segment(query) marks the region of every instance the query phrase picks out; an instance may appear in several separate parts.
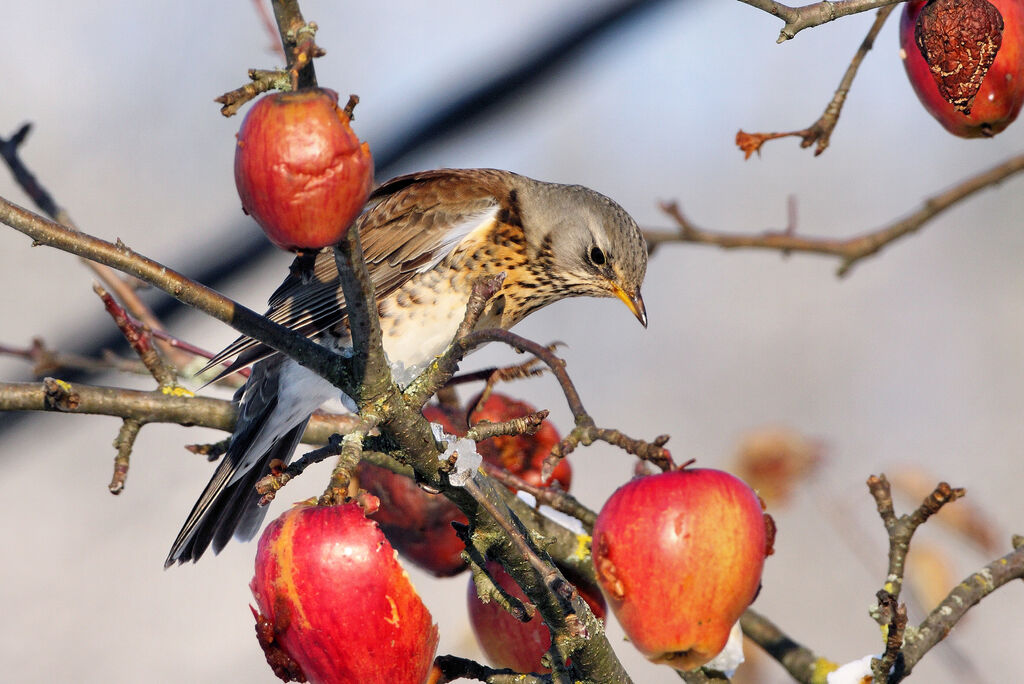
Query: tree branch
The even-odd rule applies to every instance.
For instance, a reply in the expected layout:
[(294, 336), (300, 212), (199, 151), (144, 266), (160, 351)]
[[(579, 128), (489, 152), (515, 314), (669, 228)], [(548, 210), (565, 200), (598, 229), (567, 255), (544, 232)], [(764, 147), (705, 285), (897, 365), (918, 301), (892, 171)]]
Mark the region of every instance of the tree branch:
[[(237, 408), (231, 401), (205, 397), (192, 397), (169, 394), (158, 391), (143, 391), (65, 382), (49, 378), (40, 383), (0, 383), (0, 411), (54, 411), (79, 414), (104, 415), (153, 423), (173, 423), (185, 426), (205, 427), (232, 432), (237, 416)], [(358, 422), (358, 417), (351, 415), (332, 415), (316, 413), (312, 418), (301, 441), (310, 444), (325, 444), (333, 433), (347, 434)]]
[[(912, 670), (925, 654), (946, 637), (967, 611), (997, 589), (1011, 581), (1024, 578), (1024, 544), (1018, 544), (1013, 551), (991, 562), (981, 569), (962, 580), (917, 628), (907, 630), (902, 650), (904, 661), (904, 678), (910, 675)], [(890, 682), (901, 681), (897, 679)]]
[(895, 5), (889, 5), (879, 9), (876, 18), (853, 58), (831, 100), (820, 117), (809, 127), (801, 130), (782, 133), (760, 133), (748, 134), (741, 130), (737, 133), (736, 143), (744, 153), (747, 160), (756, 151), (760, 156), (760, 149), (764, 142), (774, 139), (793, 136), (802, 138), (801, 147), (805, 148), (817, 143), (814, 155), (818, 156), (828, 147), (831, 135), (838, 122), (841, 111), (860, 65), (867, 53), (872, 49), (877, 36)]
[(838, 257), (841, 262), (837, 275), (844, 276), (861, 260), (877, 253), (892, 243), (915, 232), (943, 212), (987, 187), (995, 185), (1024, 169), (1024, 154), (1020, 154), (965, 180), (953, 187), (926, 200), (920, 208), (901, 219), (868, 233), (843, 239), (833, 239), (802, 236), (791, 231), (754, 234), (740, 234), (710, 231), (699, 228), (685, 217), (676, 202), (663, 203), (662, 209), (677, 222), (678, 228), (674, 231), (644, 231), (651, 251), (664, 243), (677, 242), (711, 245), (726, 249), (748, 248), (776, 250), (784, 253), (797, 252), (810, 253)]
[(781, 43), (792, 38), (802, 30), (813, 27), (850, 15), (889, 5), (895, 5), (903, 0), (840, 0), (816, 2), (802, 7), (793, 7), (771, 0), (739, 0), (744, 3), (780, 18), (785, 23), (776, 42)]
[[(21, 159), (19, 149), (26, 139), (31, 129), (31, 124), (26, 123), (8, 140), (0, 139), (0, 154), (9, 168), (15, 180), (41, 211), (54, 221), (72, 230), (78, 230), (67, 211), (60, 207), (52, 195), (35, 177)], [(80, 259), (106, 287), (110, 289), (134, 317), (155, 333), (161, 332), (163, 328), (162, 324), (129, 284), (112, 269), (104, 265), (84, 259)], [(175, 350), (173, 344), (161, 340), (156, 343), (164, 354), (176, 364), (180, 365), (185, 364), (186, 358)]]
[(797, 643), (772, 622), (749, 607), (741, 617), (740, 622), (745, 636), (756, 643), (784, 667), (794, 679), (802, 684), (817, 684), (824, 681), (825, 674), (837, 668), (835, 663), (816, 655), (809, 649)]
[(316, 343), (302, 335), (277, 324), (211, 289), (193, 281), (167, 267), (136, 253), (119, 241), (113, 244), (86, 234), (74, 231), (22, 208), (0, 197), (0, 222), (33, 238), (35, 244), (44, 244), (107, 265), (134, 276), (161, 289), (182, 302), (228, 324), (236, 330), (286, 354), (336, 385), (347, 383), (348, 378), (341, 374), (332, 354)]

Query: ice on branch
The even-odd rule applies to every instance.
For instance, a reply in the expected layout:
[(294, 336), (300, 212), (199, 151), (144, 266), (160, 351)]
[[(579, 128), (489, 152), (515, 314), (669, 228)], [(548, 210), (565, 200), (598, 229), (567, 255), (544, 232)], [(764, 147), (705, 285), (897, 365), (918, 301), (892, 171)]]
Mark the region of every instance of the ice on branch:
[(435, 440), (445, 445), (445, 450), (438, 456), (439, 460), (453, 464), (448, 477), (450, 484), (461, 487), (465, 485), (481, 465), (483, 457), (477, 452), (476, 443), (472, 440), (445, 433), (443, 427), (437, 423), (431, 423), (431, 427)]

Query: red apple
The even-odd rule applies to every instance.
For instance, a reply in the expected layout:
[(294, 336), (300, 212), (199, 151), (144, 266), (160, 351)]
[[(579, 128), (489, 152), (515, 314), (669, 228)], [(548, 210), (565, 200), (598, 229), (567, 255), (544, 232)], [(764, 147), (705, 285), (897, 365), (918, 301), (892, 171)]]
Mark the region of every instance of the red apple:
[(336, 506), (296, 505), (270, 524), (260, 538), (251, 588), (259, 607), (258, 625), (265, 651), (269, 636), (300, 668), (309, 682), (337, 684), (421, 684), (427, 678), (438, 642), (438, 631), (388, 542), (375, 523), (365, 517), (361, 508), (352, 503)]
[[(492, 665), (501, 668), (509, 668), (522, 673), (546, 673), (550, 670), (541, 666), (541, 657), (549, 650), (551, 643), (550, 632), (538, 613), (529, 622), (520, 622), (494, 601), (483, 603), (480, 599), (474, 583), (470, 578), (467, 594), (468, 613), (473, 631), (481, 648)], [(487, 562), (487, 569), (498, 585), (525, 604), (530, 605), (526, 595), (512, 577), (497, 562)], [(603, 621), (606, 614), (606, 607), (603, 597), (595, 590), (588, 590), (585, 585), (579, 584), (577, 589), (596, 617)]]
[(686, 671), (708, 662), (724, 648), (732, 626), (755, 597), (759, 589), (766, 548), (766, 523), (758, 497), (744, 482), (725, 472), (709, 469), (684, 469), (640, 477), (619, 488), (604, 505), (594, 525), (592, 552), (599, 583), (625, 633), (636, 648), (653, 661)]
[[(559, 434), (549, 421), (545, 420), (534, 435), (501, 436), (482, 441), (478, 445), (478, 451), (488, 462), (498, 465), (535, 486), (547, 486), (553, 480), (558, 482), (563, 490), (568, 491), (571, 483), (572, 473), (571, 466), (565, 458), (559, 461), (549, 481), (542, 481), (541, 474), (543, 462), (560, 438)], [(501, 422), (533, 413), (536, 409), (528, 404), (498, 393), (492, 395), (470, 417), (470, 422), (474, 424), (484, 420), (492, 422)]]
[[(969, 114), (959, 110), (941, 94), (938, 79), (929, 66), (915, 37), (916, 27), (927, 2), (915, 0), (904, 4), (900, 27), (901, 56), (909, 79), (918, 97), (929, 113), (950, 132), (961, 137), (991, 137), (1005, 129), (1018, 115), (1024, 102), (1024, 0), (990, 0), (1001, 17), (1003, 26), (996, 56), (985, 74), (971, 103), (968, 98), (960, 101), (961, 110), (967, 107)], [(966, 55), (976, 56), (978, 52), (975, 42), (981, 39), (969, 34), (961, 36), (974, 21), (954, 20), (949, 13), (932, 22), (928, 31), (934, 33), (933, 44), (953, 48), (952, 54), (947, 59), (938, 54), (932, 57), (941, 72), (972, 73), (975, 66)], [(950, 5), (957, 5), (957, 11), (964, 11), (965, 3), (945, 0)], [(930, 11), (946, 13), (947, 8), (936, 4)], [(956, 47), (961, 37), (967, 41), (963, 48)], [(979, 5), (980, 9), (970, 8), (971, 13), (981, 11), (985, 6)], [(985, 0), (969, 0), (973, 3), (981, 3)], [(943, 66), (943, 58), (950, 62)], [(961, 63), (960, 54), (965, 56)]]
[(264, 96), (250, 109), (238, 133), (235, 158), (235, 181), (244, 210), (254, 218), (275, 245), (288, 250), (313, 250), (335, 244), (341, 240), (367, 200), (373, 184), (373, 161), (367, 143), (361, 143), (350, 127), (349, 116), (338, 107), (338, 94), (332, 90), (315, 88)]

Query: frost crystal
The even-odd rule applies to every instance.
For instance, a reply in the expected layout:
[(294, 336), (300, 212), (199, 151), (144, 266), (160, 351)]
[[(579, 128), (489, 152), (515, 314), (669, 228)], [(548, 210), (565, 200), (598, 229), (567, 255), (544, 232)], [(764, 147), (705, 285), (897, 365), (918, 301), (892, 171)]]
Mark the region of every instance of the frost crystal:
[(449, 474), (449, 483), (455, 486), (464, 486), (478, 469), (482, 461), (482, 456), (476, 451), (476, 443), (469, 439), (458, 437), (445, 433), (443, 427), (437, 423), (431, 423), (432, 432), (435, 439), (445, 445), (445, 450), (437, 457), (442, 461), (447, 461), (454, 453), (456, 456), (454, 468)]

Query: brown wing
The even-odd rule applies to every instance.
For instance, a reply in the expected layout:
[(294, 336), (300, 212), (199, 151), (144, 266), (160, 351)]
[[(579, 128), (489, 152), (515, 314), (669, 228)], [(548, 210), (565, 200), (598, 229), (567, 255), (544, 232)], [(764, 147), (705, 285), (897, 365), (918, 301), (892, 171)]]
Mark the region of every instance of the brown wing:
[[(508, 180), (512, 173), (488, 169), (444, 169), (401, 176), (385, 183), (372, 193), (364, 211), (356, 221), (368, 269), (378, 300), (385, 298), (417, 273), (432, 268), (457, 252), (459, 245), (472, 231), (489, 225), (502, 210), (516, 210), (505, 205), (516, 200), (509, 196)], [(270, 297), (267, 318), (312, 337), (345, 320), (345, 307), (332, 250), (327, 248), (317, 254), (311, 277), (307, 269), (295, 269)], [(223, 376), (273, 354), (274, 350), (244, 335), (212, 358), (203, 371), (237, 355), (237, 359), (217, 377)], [(305, 278), (296, 273), (300, 270), (305, 270)]]

